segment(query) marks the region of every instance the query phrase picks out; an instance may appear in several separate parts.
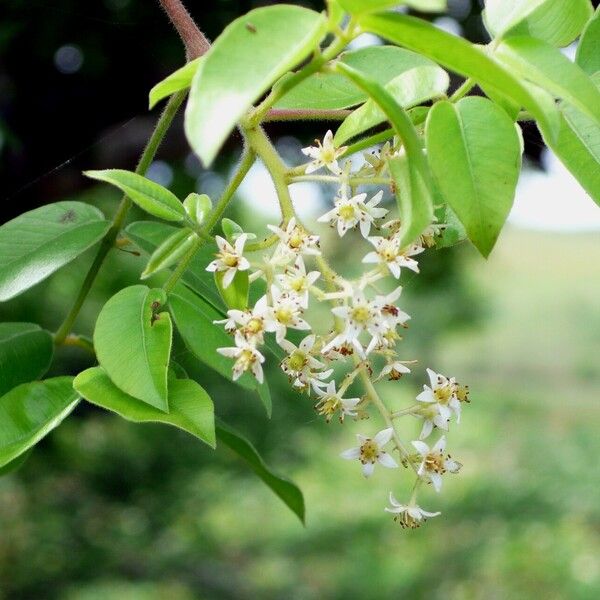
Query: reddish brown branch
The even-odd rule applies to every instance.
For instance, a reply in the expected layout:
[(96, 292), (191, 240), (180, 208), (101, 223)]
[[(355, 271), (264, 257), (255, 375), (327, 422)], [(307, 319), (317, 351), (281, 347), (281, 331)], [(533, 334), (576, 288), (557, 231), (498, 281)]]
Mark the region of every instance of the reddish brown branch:
[(198, 27), (181, 1), (182, 0), (159, 0), (161, 5), (167, 14), (178, 33), (184, 45), (188, 62), (203, 55), (210, 49), (210, 43)]

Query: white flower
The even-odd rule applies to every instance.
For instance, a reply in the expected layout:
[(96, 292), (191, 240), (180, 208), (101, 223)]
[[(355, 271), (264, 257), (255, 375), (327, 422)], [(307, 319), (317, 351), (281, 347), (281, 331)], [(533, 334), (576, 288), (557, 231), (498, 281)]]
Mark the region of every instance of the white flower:
[(435, 246), (435, 238), (440, 236), (446, 228), (448, 226), (445, 224), (432, 223), (422, 232), (420, 237), (422, 245), (428, 248)]
[(407, 268), (419, 273), (418, 263), (411, 257), (424, 251), (422, 247), (417, 245), (413, 245), (403, 250), (400, 249), (399, 238), (395, 236), (390, 239), (382, 237), (369, 237), (368, 241), (375, 247), (375, 251), (368, 253), (363, 259), (362, 263), (373, 263), (386, 265), (392, 275), (397, 279), (401, 276), (401, 268)]
[(238, 236), (233, 246), (225, 239), (217, 235), (215, 238), (219, 251), (216, 255), (216, 259), (209, 264), (206, 268), (207, 271), (213, 272), (217, 271), (226, 273), (223, 278), (223, 287), (226, 288), (230, 285), (237, 271), (244, 271), (250, 268), (249, 262), (243, 255), (244, 246), (247, 239), (247, 234), (243, 233)]
[(446, 445), (446, 439), (443, 435), (431, 449), (425, 442), (419, 440), (411, 442), (421, 457), (421, 462), (416, 473), (420, 476), (430, 480), (436, 492), (440, 491), (442, 483), (442, 475), (447, 472), (456, 473), (459, 471), (462, 465), (448, 456), (444, 457)]
[(285, 350), (288, 355), (281, 363), (282, 369), (293, 382), (294, 387), (304, 390), (310, 386), (316, 391), (326, 384), (322, 380), (328, 378), (334, 370), (330, 369), (322, 372), (318, 371), (326, 366), (323, 363), (311, 355), (316, 339), (315, 335), (311, 334), (303, 339), (298, 347), (288, 340), (284, 339), (280, 340), (280, 346)]
[(226, 330), (231, 330), (232, 323), (234, 329), (239, 325), (239, 331), (245, 339), (255, 345), (264, 343), (264, 331), (274, 331), (268, 321), (268, 313), (269, 309), (267, 296), (265, 295), (258, 300), (252, 310), (243, 310), (232, 309), (228, 311), (228, 319), (220, 321), (215, 321), (215, 323), (224, 323)]
[(357, 416), (356, 408), (361, 399), (359, 398), (343, 398), (336, 390), (336, 384), (333, 380), (328, 383), (326, 390), (318, 389), (315, 390), (320, 399), (315, 406), (319, 415), (324, 416), (327, 423), (329, 423), (335, 414), (339, 412), (339, 419), (342, 423), (345, 416)]
[(365, 203), (367, 194), (363, 193), (357, 195), (349, 198), (347, 196), (345, 185), (342, 189), (342, 195), (336, 198), (334, 202), (334, 208), (318, 218), (318, 222), (328, 222), (332, 226), (337, 225), (337, 231), (340, 236), (344, 236), (347, 231), (359, 224), (363, 237), (368, 237), (373, 220), (383, 217), (388, 211), (383, 208), (376, 208), (381, 201), (383, 195), (383, 191), (378, 192), (372, 199)]
[(319, 236), (313, 235), (309, 235), (301, 225), (297, 224), (295, 218), (291, 218), (287, 224), (285, 229), (272, 225), (266, 226), (279, 237), (280, 241), (275, 253), (276, 258), (291, 259), (300, 254), (311, 255), (320, 255), (319, 244)]
[(393, 429), (389, 428), (381, 431), (373, 438), (365, 437), (361, 435), (357, 435), (360, 445), (340, 453), (342, 458), (351, 460), (358, 459), (362, 464), (362, 472), (365, 477), (369, 477), (374, 472), (375, 463), (378, 463), (387, 468), (397, 468), (398, 464), (389, 454), (382, 449), (391, 439), (393, 434)]
[(389, 380), (396, 380), (400, 379), (403, 374), (406, 374), (411, 372), (409, 368), (405, 365), (403, 361), (393, 361), (395, 362), (388, 363), (382, 370), (378, 378), (383, 378), (389, 375)]
[(314, 172), (325, 166), (334, 174), (340, 174), (341, 170), (337, 159), (346, 151), (346, 147), (336, 148), (333, 142), (333, 134), (330, 129), (324, 137), (322, 145), (319, 140), (315, 140), (316, 146), (310, 146), (302, 149), (303, 154), (313, 159), (306, 167), (305, 173), (309, 174)]
[(246, 371), (250, 369), (259, 383), (263, 383), (263, 371), (261, 363), (265, 360), (264, 356), (238, 332), (235, 337), (235, 347), (217, 348), (217, 352), (227, 357), (236, 359), (233, 369), (233, 380), (236, 380)]
[(457, 395), (457, 391), (458, 387), (453, 379), (449, 379), (442, 375), (435, 372), (428, 368), (427, 371), (430, 381), (430, 386), (424, 385), (423, 390), (415, 399), (425, 405), (418, 413), (425, 421), (419, 438), (423, 439), (431, 433), (434, 425), (447, 431), (448, 427), (447, 423), (454, 413), (458, 422), (460, 422), (461, 408), (461, 403)]
[(284, 293), (274, 285), (271, 286), (272, 306), (268, 311), (267, 322), (266, 328), (270, 331), (275, 331), (277, 343), (280, 343), (285, 337), (288, 327), (293, 329), (304, 330), (311, 330), (310, 325), (301, 317), (302, 313), (302, 308), (300, 300), (297, 296)]
[(309, 301), (309, 289), (321, 275), (319, 271), (314, 271), (307, 273), (302, 257), (298, 256), (293, 266), (286, 268), (284, 273), (276, 275), (276, 279), (283, 289), (291, 294), (297, 295), (303, 308), (307, 308)]
[(440, 512), (429, 512), (424, 510), (416, 504), (412, 503), (405, 505), (399, 503), (390, 491), (389, 499), (391, 507), (386, 507), (385, 511), (395, 515), (394, 519), (404, 528), (418, 528), (426, 519), (440, 515)]

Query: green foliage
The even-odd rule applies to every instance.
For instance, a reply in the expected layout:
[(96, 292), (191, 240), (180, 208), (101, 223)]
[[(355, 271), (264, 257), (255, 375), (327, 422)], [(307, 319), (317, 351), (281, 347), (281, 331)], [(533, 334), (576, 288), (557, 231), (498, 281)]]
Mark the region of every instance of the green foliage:
[(202, 56), (187, 63), (182, 67), (178, 69), (156, 85), (150, 90), (149, 97), (149, 108), (151, 109), (159, 102), (165, 98), (177, 92), (182, 91), (190, 87), (193, 78), (200, 65), (203, 58)]
[(205, 194), (190, 193), (185, 199), (183, 203), (185, 209), (191, 220), (198, 224), (202, 224), (212, 209), (212, 203), (210, 198)]
[(100, 211), (94, 207), (78, 202), (65, 201), (47, 205), (25, 213), (6, 223), (0, 227), (0, 301), (5, 301), (16, 296), (45, 279), (53, 273), (70, 262), (101, 239), (106, 233), (110, 226)]
[(43, 376), (47, 371), (53, 358), (54, 346), (51, 334), (34, 323), (0, 323), (0, 395), (4, 394), (17, 385), (35, 380)]
[(551, 135), (558, 135), (559, 117), (552, 101), (545, 100), (542, 95), (534, 93), (507, 69), (488, 56), (484, 52), (465, 41), (440, 30), (424, 21), (412, 17), (399, 14), (388, 15), (367, 15), (360, 20), (365, 29), (413, 50), (419, 52), (458, 73), (471, 78), (482, 86), (492, 88), (529, 110)]
[(303, 495), (299, 488), (289, 480), (273, 473), (265, 463), (251, 443), (234, 429), (219, 420), (217, 424), (217, 437), (219, 441), (227, 446), (247, 463), (250, 467), (297, 516), (304, 524), (305, 518), (305, 507)]
[(359, 15), (371, 12), (376, 12), (384, 9), (391, 8), (401, 5), (406, 5), (419, 11), (424, 12), (443, 12), (447, 6), (447, 0), (338, 0), (339, 4), (346, 10), (352, 14)]
[(116, 386), (128, 394), (165, 412), (169, 411), (167, 388), (167, 371), (171, 349), (172, 327), (170, 316), (167, 312), (159, 312), (166, 304), (166, 296), (163, 290), (158, 289), (152, 290), (144, 285), (135, 285), (122, 290), (108, 300), (99, 314), (94, 333), (94, 344), (99, 362)]
[(147, 279), (159, 271), (171, 267), (185, 255), (194, 244), (197, 238), (196, 234), (186, 227), (175, 232), (164, 240), (154, 251), (150, 257), (146, 266), (141, 275), (141, 279)]
[(521, 155), (520, 143), (513, 123), (503, 110), (488, 100), (481, 98), (464, 98), (455, 105), (448, 102), (437, 103), (430, 112), (426, 132), (428, 157), (438, 186), (444, 198), (454, 211), (465, 227), (469, 238), (485, 258), (489, 255), (503, 226), (512, 206), (520, 169)]
[(215, 42), (203, 61), (194, 78), (186, 111), (186, 133), (190, 144), (206, 165), (210, 165), (227, 137), (250, 106), (282, 75), (305, 58), (314, 48), (325, 33), (326, 21), (324, 16), (304, 8), (288, 5), (281, 5), (257, 9), (236, 20), (227, 27)]
[(108, 183), (118, 188), (146, 212), (158, 218), (170, 221), (181, 222), (186, 218), (187, 214), (182, 204), (174, 194), (159, 184), (133, 172), (119, 169), (111, 169), (102, 171), (88, 171), (84, 173), (90, 178)]
[(0, 467), (6, 465), (30, 449), (55, 428), (67, 417), (79, 402), (79, 397), (72, 387), (73, 377), (57, 377), (39, 382), (26, 383), (19, 385), (0, 397)]
[(230, 309), (236, 309), (243, 310), (248, 307), (249, 289), (249, 276), (247, 271), (238, 271), (231, 282), (226, 288), (223, 284), (224, 272), (215, 272), (214, 276), (216, 286), (226, 306)]
[(582, 35), (577, 48), (576, 62), (587, 74), (591, 76), (600, 71), (600, 8), (596, 10), (593, 18), (588, 23)]
[(90, 402), (115, 413), (132, 422), (141, 423), (155, 422), (175, 426), (189, 433), (214, 448), (216, 444), (213, 402), (203, 388), (197, 382), (187, 379), (170, 379), (169, 384), (169, 413), (164, 412), (123, 392), (111, 380), (102, 367), (94, 367), (79, 374), (73, 382), (73, 386), (81, 396)]

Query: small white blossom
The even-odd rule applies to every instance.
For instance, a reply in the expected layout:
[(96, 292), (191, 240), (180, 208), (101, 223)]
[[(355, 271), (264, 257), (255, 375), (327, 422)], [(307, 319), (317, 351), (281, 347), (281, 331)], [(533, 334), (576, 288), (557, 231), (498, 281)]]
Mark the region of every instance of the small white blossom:
[(224, 323), (226, 330), (230, 331), (232, 323), (234, 329), (239, 326), (238, 330), (246, 340), (255, 345), (264, 343), (264, 332), (269, 331), (274, 331), (274, 327), (271, 327), (268, 321), (268, 313), (269, 309), (267, 296), (265, 295), (258, 300), (252, 310), (244, 310), (230, 309), (227, 314), (229, 318), (221, 321), (215, 321), (215, 323)]
[(435, 246), (436, 238), (440, 236), (446, 228), (448, 226), (445, 224), (432, 223), (422, 232), (420, 237), (422, 245), (428, 248)]
[(303, 339), (298, 346), (283, 338), (279, 343), (288, 355), (281, 363), (281, 368), (293, 382), (293, 386), (299, 389), (304, 390), (311, 386), (316, 391), (326, 385), (322, 380), (327, 378), (333, 373), (332, 369), (320, 372), (325, 366), (323, 363), (311, 355), (316, 339), (315, 335), (311, 334)]
[(235, 337), (235, 347), (217, 348), (217, 352), (227, 357), (236, 359), (233, 368), (233, 381), (237, 380), (246, 370), (251, 370), (255, 377), (259, 383), (263, 383), (263, 371), (261, 363), (266, 359), (261, 353), (238, 332)]
[(320, 399), (315, 406), (318, 414), (325, 417), (326, 422), (330, 422), (334, 415), (339, 412), (339, 422), (343, 422), (345, 416), (357, 416), (356, 408), (361, 399), (359, 398), (343, 398), (336, 390), (336, 385), (335, 381), (330, 381), (325, 390), (319, 389), (315, 390)]
[(362, 471), (364, 476), (368, 477), (373, 473), (376, 462), (387, 468), (397, 468), (399, 464), (382, 448), (391, 440), (393, 433), (393, 429), (389, 428), (383, 430), (376, 434), (374, 438), (369, 438), (361, 435), (357, 435), (360, 445), (342, 452), (340, 456), (345, 459), (351, 460), (358, 459), (362, 464)]
[(279, 244), (274, 255), (274, 260), (283, 259), (283, 262), (288, 261), (299, 255), (320, 255), (319, 242), (319, 236), (308, 234), (304, 228), (296, 222), (296, 218), (291, 218), (284, 229), (273, 225), (267, 225), (268, 229), (275, 233), (280, 240)]
[(281, 343), (287, 332), (287, 328), (302, 330), (311, 330), (310, 326), (302, 317), (302, 308), (300, 299), (296, 296), (283, 292), (274, 285), (271, 286), (272, 306), (269, 310), (266, 318), (268, 331), (275, 331), (277, 343)]
[(390, 380), (396, 380), (400, 379), (403, 374), (406, 374), (411, 372), (409, 368), (405, 364), (403, 361), (396, 361), (389, 363), (382, 369), (380, 373), (379, 378), (383, 378), (388, 376)]
[(447, 472), (456, 473), (459, 471), (462, 465), (453, 459), (448, 455), (444, 456), (446, 445), (446, 439), (443, 435), (431, 449), (426, 443), (420, 440), (411, 442), (421, 457), (421, 462), (416, 473), (420, 476), (430, 480), (436, 492), (440, 491), (442, 483), (442, 475)]
[(448, 427), (447, 423), (454, 413), (458, 422), (460, 422), (461, 408), (461, 403), (457, 395), (457, 391), (458, 387), (453, 379), (450, 379), (428, 368), (427, 371), (430, 382), (430, 386), (424, 385), (423, 390), (416, 398), (417, 401), (422, 402), (425, 406), (417, 413), (425, 420), (420, 437), (422, 440), (431, 433), (434, 425), (447, 431)]
[(395, 515), (394, 519), (404, 528), (408, 528), (412, 529), (417, 528), (428, 518), (434, 517), (440, 515), (440, 512), (429, 512), (424, 510), (419, 506), (413, 503), (406, 505), (399, 503), (390, 491), (389, 499), (391, 507), (386, 507), (385, 511)]
[(342, 195), (338, 197), (334, 200), (334, 208), (318, 218), (318, 222), (328, 222), (332, 226), (337, 226), (338, 233), (342, 238), (348, 230), (359, 225), (363, 237), (367, 237), (375, 220), (384, 216), (389, 210), (377, 207), (383, 196), (383, 191), (378, 192), (373, 198), (365, 203), (367, 194), (363, 193), (348, 198), (345, 187), (342, 188)]
[(326, 166), (331, 172), (337, 175), (342, 173), (337, 159), (346, 152), (347, 146), (336, 148), (333, 141), (333, 134), (330, 129), (324, 137), (322, 145), (319, 140), (315, 140), (316, 146), (310, 146), (302, 149), (302, 153), (313, 160), (306, 167), (305, 173), (309, 174), (314, 172)]
[(249, 269), (250, 265), (247, 259), (243, 255), (244, 246), (247, 239), (247, 234), (243, 233), (238, 236), (233, 245), (223, 238), (217, 235), (215, 238), (219, 251), (216, 255), (216, 259), (207, 266), (206, 270), (212, 272), (225, 272), (223, 279), (223, 287), (226, 288), (230, 285), (238, 271), (244, 271)]
[(309, 289), (321, 275), (319, 271), (306, 272), (306, 268), (302, 257), (298, 256), (293, 266), (286, 268), (284, 273), (276, 275), (276, 279), (283, 290), (291, 294), (296, 294), (300, 300), (300, 303), (303, 308), (307, 308), (309, 301)]
[(375, 247), (375, 251), (368, 253), (363, 259), (362, 263), (372, 263), (385, 265), (396, 279), (400, 278), (401, 268), (407, 268), (417, 273), (419, 272), (418, 263), (411, 257), (424, 251), (423, 247), (414, 244), (402, 250), (400, 248), (399, 238), (395, 236), (390, 239), (382, 237), (369, 237), (368, 241)]

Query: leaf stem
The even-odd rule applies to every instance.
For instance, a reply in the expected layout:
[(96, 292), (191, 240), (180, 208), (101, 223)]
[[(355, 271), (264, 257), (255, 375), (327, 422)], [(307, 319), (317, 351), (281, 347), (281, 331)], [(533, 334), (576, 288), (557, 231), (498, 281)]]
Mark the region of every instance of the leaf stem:
[[(82, 307), (104, 261), (113, 246), (122, 227), (132, 202), (127, 196), (123, 196), (119, 206), (113, 218), (111, 227), (101, 242), (94, 260), (84, 280), (72, 307), (65, 319), (54, 335), (54, 341), (56, 345), (61, 345), (69, 333)], [(147, 171), (177, 112), (187, 93), (185, 90), (171, 96), (141, 156), (135, 171), (137, 174), (144, 175)]]
[(199, 57), (206, 53), (210, 48), (210, 43), (201, 31), (181, 1), (182, 0), (158, 0), (178, 33), (185, 48), (187, 61), (190, 61)]
[(343, 120), (353, 111), (342, 109), (334, 109), (330, 110), (320, 109), (270, 109), (263, 118), (263, 122), (277, 121), (275, 122), (306, 120), (313, 120), (336, 121)]
[(475, 87), (476, 83), (473, 79), (469, 78), (463, 82), (463, 84), (450, 96), (449, 101), (452, 102), (456, 102), (461, 99), (471, 91)]

